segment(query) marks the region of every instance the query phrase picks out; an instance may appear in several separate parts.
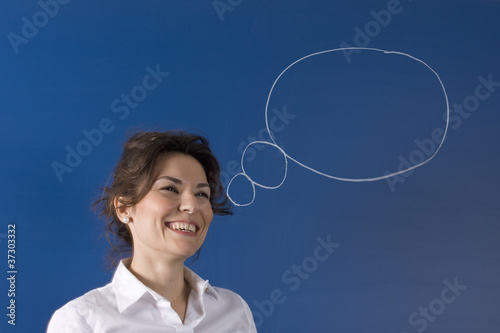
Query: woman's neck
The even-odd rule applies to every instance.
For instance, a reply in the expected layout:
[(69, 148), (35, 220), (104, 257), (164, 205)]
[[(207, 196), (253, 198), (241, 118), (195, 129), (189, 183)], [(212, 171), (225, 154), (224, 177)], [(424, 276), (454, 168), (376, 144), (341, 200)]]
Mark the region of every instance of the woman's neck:
[(178, 314), (182, 321), (184, 320), (189, 294), (191, 289), (184, 277), (184, 261), (180, 260), (158, 260), (134, 254), (130, 264), (129, 270), (145, 285), (164, 297), (170, 302), (172, 307)]

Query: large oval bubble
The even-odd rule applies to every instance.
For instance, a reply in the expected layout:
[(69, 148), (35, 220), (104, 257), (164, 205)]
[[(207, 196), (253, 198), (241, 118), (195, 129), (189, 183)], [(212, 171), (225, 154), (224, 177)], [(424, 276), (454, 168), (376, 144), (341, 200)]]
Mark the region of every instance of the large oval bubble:
[[(285, 151), (288, 158), (305, 167), (326, 177), (348, 181), (371, 181), (389, 177), (397, 169), (399, 156), (406, 156), (421, 145), (426, 147), (417, 160), (404, 170), (399, 170), (396, 174), (411, 170), (426, 163), (436, 155), (444, 140), (445, 135), (440, 136), (437, 141), (432, 139), (432, 130), (441, 128), (443, 134), (448, 129), (449, 107), (445, 89), (437, 73), (423, 61), (404, 53), (367, 48), (349, 48), (323, 51), (299, 59), (285, 69), (275, 81), (269, 94), (265, 113), (267, 127), (273, 142)], [(344, 52), (360, 52), (351, 56), (352, 61), (347, 63)]]

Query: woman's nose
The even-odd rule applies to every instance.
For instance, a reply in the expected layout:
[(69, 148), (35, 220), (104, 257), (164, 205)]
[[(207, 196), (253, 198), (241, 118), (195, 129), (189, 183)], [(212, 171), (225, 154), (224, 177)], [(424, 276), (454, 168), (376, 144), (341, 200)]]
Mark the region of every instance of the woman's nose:
[(200, 209), (198, 200), (197, 200), (196, 196), (192, 193), (183, 193), (181, 196), (181, 200), (180, 205), (179, 207), (180, 211), (185, 212), (190, 214), (194, 214), (198, 213), (199, 209)]

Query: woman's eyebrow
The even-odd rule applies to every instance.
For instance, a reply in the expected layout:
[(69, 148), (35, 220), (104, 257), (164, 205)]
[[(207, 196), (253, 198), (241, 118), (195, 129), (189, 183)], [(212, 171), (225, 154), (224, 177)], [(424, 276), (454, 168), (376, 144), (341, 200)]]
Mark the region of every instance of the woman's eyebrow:
[[(182, 185), (183, 181), (177, 178), (169, 176), (162, 176), (157, 179), (166, 179), (171, 181), (175, 183), (175, 184)], [(202, 188), (206, 187), (210, 188), (210, 185), (207, 183), (200, 183), (195, 187), (198, 188)]]
[(207, 183), (200, 183), (195, 187), (199, 188), (203, 188), (205, 187), (210, 188), (210, 185)]
[(183, 183), (182, 180), (169, 176), (162, 176), (157, 179), (157, 180), (164, 179), (170, 180), (171, 181), (175, 183), (176, 184), (181, 185)]

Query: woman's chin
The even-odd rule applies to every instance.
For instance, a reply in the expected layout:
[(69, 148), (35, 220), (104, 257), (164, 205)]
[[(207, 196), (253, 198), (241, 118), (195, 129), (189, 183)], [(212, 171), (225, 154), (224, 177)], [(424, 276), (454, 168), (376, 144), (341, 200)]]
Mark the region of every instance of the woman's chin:
[(179, 247), (177, 251), (176, 252), (177, 255), (185, 260), (194, 255), (195, 255), (199, 248), (200, 247), (188, 246), (182, 246), (184, 247)]

